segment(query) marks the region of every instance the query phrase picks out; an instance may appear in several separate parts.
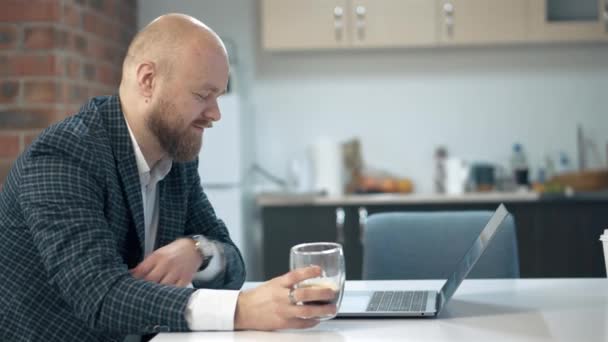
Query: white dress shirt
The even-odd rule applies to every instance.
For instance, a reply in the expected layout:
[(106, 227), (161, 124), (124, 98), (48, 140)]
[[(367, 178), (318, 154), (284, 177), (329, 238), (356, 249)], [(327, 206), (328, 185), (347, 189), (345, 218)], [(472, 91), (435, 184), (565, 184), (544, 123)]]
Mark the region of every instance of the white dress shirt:
[[(190, 298), (184, 314), (190, 330), (234, 330), (234, 317), (239, 291), (231, 290), (221, 290), (199, 289), (194, 292)], [(150, 169), (147, 163), (131, 129), (127, 123), (134, 150), (141, 185), (143, 209), (145, 225), (145, 257), (153, 252), (159, 223), (159, 200), (157, 184), (170, 172), (172, 165), (172, 160), (165, 156)], [(221, 250), (221, 245), (214, 243), (213, 257), (207, 267), (202, 271), (196, 274), (196, 279), (211, 280), (221, 272), (224, 264)]]

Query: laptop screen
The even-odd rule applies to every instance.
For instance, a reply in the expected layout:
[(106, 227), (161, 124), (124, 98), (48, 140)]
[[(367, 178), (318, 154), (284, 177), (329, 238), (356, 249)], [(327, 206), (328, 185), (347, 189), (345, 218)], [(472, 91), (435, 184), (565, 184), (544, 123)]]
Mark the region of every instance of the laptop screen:
[(493, 215), (471, 247), (466, 253), (455, 269), (455, 270), (448, 278), (440, 292), (439, 307), (438, 305), (438, 313), (451, 298), (461, 283), (471, 270), (483, 253), (509, 213), (503, 204), (501, 204)]

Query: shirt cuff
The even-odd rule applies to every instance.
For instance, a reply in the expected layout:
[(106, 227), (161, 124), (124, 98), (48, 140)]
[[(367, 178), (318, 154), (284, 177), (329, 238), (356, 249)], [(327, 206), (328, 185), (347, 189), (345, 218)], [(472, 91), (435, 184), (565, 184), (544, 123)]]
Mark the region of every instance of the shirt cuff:
[(219, 290), (199, 289), (192, 294), (188, 302), (185, 313), (185, 318), (191, 331), (210, 330), (234, 330), (234, 318), (239, 291), (235, 290)]

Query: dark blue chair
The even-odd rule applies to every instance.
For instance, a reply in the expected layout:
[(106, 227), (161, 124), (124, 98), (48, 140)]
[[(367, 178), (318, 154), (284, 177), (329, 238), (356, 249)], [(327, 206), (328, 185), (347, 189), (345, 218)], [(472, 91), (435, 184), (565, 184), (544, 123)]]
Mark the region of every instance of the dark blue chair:
[[(366, 223), (363, 240), (363, 279), (446, 279), (473, 243), (494, 212), (487, 211), (461, 211), (457, 212), (402, 212), (371, 214)], [(515, 224), (513, 218), (510, 214), (467, 278), (519, 278), (519, 262)]]

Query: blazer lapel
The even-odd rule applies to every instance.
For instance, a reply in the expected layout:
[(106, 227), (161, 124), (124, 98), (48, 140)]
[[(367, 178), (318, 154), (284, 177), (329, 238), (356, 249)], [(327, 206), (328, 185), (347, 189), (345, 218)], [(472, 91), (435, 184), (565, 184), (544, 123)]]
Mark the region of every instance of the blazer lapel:
[(145, 223), (143, 213), (142, 195), (140, 181), (135, 161), (131, 162), (127, 160), (118, 163), (118, 166), (121, 179), (126, 195), (128, 204), (135, 226), (137, 235), (142, 252), (145, 250)]
[[(115, 95), (110, 97), (104, 109), (105, 113), (104, 118), (109, 135), (110, 142), (115, 157), (120, 178), (128, 205), (135, 227), (140, 246), (142, 253), (145, 249), (145, 223), (143, 213), (143, 209), (141, 187), (135, 156), (131, 140), (121, 106), (119, 97)], [(129, 227), (124, 228), (129, 230)]]
[(177, 175), (179, 166), (174, 163), (171, 171), (163, 181), (159, 182), (159, 223), (157, 235), (156, 249), (164, 246), (183, 236), (185, 232), (186, 201), (181, 188), (180, 179)]

